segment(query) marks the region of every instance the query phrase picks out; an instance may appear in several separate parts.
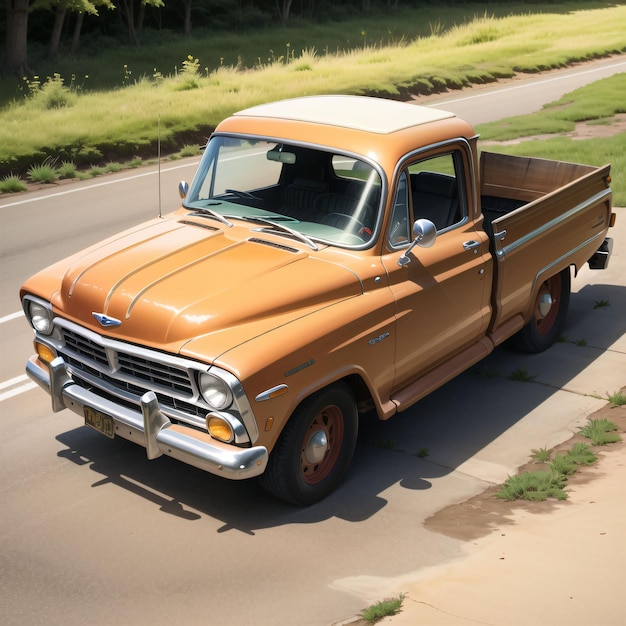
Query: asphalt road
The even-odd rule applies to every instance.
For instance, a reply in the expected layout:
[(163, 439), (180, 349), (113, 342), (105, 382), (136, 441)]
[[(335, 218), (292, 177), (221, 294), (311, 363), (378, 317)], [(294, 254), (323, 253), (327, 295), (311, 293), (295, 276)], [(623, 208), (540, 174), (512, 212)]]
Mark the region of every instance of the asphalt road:
[[(0, 469), (3, 510), (0, 520), (0, 613), (4, 624), (139, 624), (328, 625), (350, 617), (379, 597), (381, 580), (399, 580), (420, 569), (460, 557), (461, 542), (425, 531), (422, 520), (451, 503), (463, 501), (513, 473), (533, 448), (549, 447), (563, 440), (604, 401), (588, 395), (615, 391), (623, 385), (626, 319), (617, 313), (626, 301), (622, 265), (597, 274), (585, 270), (574, 280), (568, 330), (571, 339), (585, 339), (586, 345), (558, 344), (546, 353), (529, 357), (499, 350), (483, 363), (480, 376), (467, 372), (411, 409), (386, 423), (364, 423), (353, 468), (343, 486), (326, 501), (305, 509), (295, 509), (267, 497), (253, 482), (227, 482), (163, 457), (148, 463), (143, 449), (121, 440), (111, 441), (84, 427), (72, 412), (52, 413), (48, 397), (27, 380), (22, 369), (31, 349), (31, 333), (20, 313), (16, 290), (27, 275), (72, 252), (159, 212), (156, 166), (102, 178), (0, 199), (2, 272), (0, 279), (0, 336), (4, 357), (0, 366)], [(533, 110), (579, 85), (625, 69), (623, 56), (569, 70), (427, 101), (478, 123), (513, 113), (513, 103)], [(192, 179), (195, 158), (162, 166), (162, 211), (176, 207), (178, 178)], [(522, 367), (538, 377), (531, 385), (508, 380), (506, 374)], [(626, 215), (612, 235), (624, 242)], [(592, 306), (601, 299), (617, 304), (597, 312)]]

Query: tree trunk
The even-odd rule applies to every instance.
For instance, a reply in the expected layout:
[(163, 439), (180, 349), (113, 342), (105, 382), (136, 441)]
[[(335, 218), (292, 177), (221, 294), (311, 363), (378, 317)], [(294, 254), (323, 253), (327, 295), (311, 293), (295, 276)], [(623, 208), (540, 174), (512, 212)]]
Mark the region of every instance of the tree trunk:
[(67, 10), (66, 7), (58, 4), (55, 13), (55, 18), (47, 50), (47, 54), (49, 58), (53, 58), (57, 55), (63, 26)]
[(76, 21), (73, 34), (70, 52), (72, 56), (77, 52), (79, 44), (83, 20), (84, 16), (84, 12), (79, 12), (76, 16)]
[(276, 5), (279, 17), (283, 25), (285, 27), (289, 19), (291, 4), (292, 6), (292, 0), (276, 0)]
[(192, 7), (192, 0), (184, 0), (184, 35), (189, 37), (192, 33), (191, 11)]
[(139, 13), (135, 24), (136, 32), (139, 33), (143, 30), (143, 27), (145, 16), (146, 3), (141, 2), (139, 8)]
[(29, 4), (29, 0), (7, 0), (7, 12), (5, 54), (3, 71), (7, 74), (19, 77), (32, 76), (34, 72), (28, 67), (27, 56), (27, 37)]
[(137, 47), (139, 44), (135, 23), (134, 0), (121, 0), (119, 6), (120, 13), (126, 22), (131, 45)]

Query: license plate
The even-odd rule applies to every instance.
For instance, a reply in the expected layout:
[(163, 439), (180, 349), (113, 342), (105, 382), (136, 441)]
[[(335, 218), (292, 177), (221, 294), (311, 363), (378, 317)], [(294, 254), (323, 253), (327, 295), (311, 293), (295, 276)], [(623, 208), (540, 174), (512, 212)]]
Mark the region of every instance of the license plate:
[(85, 424), (91, 427), (110, 438), (114, 438), (114, 421), (112, 417), (99, 411), (86, 406), (83, 409), (85, 420)]

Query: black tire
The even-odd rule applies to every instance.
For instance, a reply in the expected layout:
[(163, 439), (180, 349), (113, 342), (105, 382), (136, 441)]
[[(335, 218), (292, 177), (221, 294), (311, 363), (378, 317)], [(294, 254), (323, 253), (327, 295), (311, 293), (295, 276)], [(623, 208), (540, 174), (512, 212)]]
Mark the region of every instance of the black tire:
[[(565, 268), (561, 272), (546, 280), (540, 287), (535, 304), (535, 311), (530, 322), (510, 339), (512, 347), (520, 351), (530, 353), (537, 353), (545, 350), (553, 344), (561, 332), (565, 322), (569, 305), (571, 283), (570, 268)], [(548, 311), (542, 312), (540, 307), (542, 300), (549, 296), (553, 302)]]
[(262, 487), (278, 498), (300, 506), (312, 504), (324, 498), (336, 488), (344, 476), (350, 464), (355, 448), (358, 429), (358, 417), (354, 397), (348, 386), (342, 383), (337, 383), (318, 392), (307, 399), (294, 411), (270, 456), (266, 470), (260, 478)]

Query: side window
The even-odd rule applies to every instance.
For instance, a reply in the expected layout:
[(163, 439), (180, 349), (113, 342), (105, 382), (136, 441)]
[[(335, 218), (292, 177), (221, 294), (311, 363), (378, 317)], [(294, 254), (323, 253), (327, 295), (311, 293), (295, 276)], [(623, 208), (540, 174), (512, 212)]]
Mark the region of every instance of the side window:
[(465, 216), (465, 196), (462, 187), (463, 176), (457, 174), (457, 164), (461, 163), (461, 153), (457, 151), (419, 161), (408, 166), (410, 192), (413, 210), (414, 219), (426, 218), (433, 221), (439, 231), (462, 221)]

